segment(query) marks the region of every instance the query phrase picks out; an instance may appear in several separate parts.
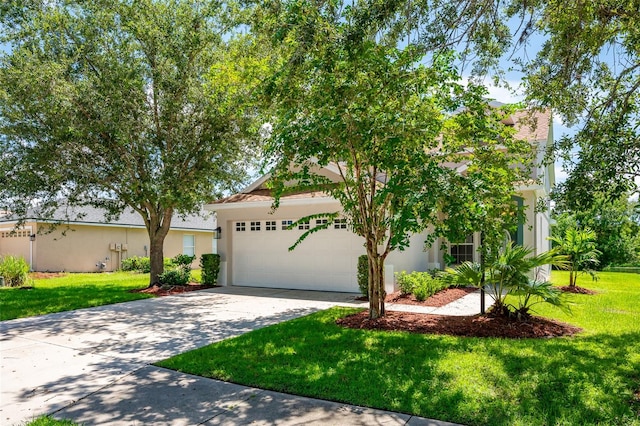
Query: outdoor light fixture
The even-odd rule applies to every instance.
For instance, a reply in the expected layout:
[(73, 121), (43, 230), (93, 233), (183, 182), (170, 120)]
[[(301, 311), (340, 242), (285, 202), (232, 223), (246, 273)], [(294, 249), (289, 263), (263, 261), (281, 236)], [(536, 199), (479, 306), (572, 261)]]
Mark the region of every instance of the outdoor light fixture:
[(31, 241), (35, 241), (36, 237), (36, 234), (32, 234), (29, 236), (30, 240)]
[(214, 238), (217, 239), (221, 239), (221, 227), (219, 226), (213, 231), (215, 231), (215, 235)]

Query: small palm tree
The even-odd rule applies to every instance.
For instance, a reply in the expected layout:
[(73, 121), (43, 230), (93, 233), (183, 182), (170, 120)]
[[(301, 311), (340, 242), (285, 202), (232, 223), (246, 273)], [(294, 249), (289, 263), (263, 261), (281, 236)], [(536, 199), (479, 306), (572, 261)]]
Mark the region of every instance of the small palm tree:
[(569, 287), (576, 287), (578, 272), (586, 273), (590, 274), (593, 280), (598, 279), (594, 268), (599, 264), (598, 256), (603, 253), (595, 248), (596, 233), (590, 229), (587, 228), (580, 230), (573, 228), (568, 228), (563, 237), (555, 236), (548, 238), (556, 244), (558, 251), (568, 257), (569, 265)]
[[(551, 265), (561, 268), (567, 268), (567, 257), (554, 250), (533, 256), (533, 249), (527, 248), (510, 243), (501, 250), (493, 261), (486, 266), (486, 289), (494, 301), (491, 313), (495, 315), (514, 316), (520, 319), (525, 319), (530, 316), (529, 311), (532, 305), (543, 302), (565, 309), (567, 305), (560, 291), (540, 279), (541, 268), (546, 265)], [(480, 286), (482, 274), (480, 265), (476, 263), (466, 262), (453, 269), (447, 269), (442, 276), (443, 280), (454, 283)], [(505, 303), (508, 295), (516, 296), (517, 305)]]

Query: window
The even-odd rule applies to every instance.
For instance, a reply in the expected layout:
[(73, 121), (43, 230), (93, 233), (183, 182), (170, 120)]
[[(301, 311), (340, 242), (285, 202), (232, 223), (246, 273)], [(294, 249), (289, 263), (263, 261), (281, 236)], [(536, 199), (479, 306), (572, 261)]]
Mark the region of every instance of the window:
[(183, 235), (183, 253), (184, 255), (193, 256), (195, 255), (195, 235)]
[(260, 231), (261, 229), (261, 222), (259, 221), (251, 221), (250, 224), (250, 230), (253, 231)]
[(327, 219), (316, 219), (316, 226), (322, 225), (326, 225), (328, 221)]
[(308, 230), (310, 229), (310, 225), (309, 221), (307, 221), (299, 223), (298, 228), (300, 230)]
[(292, 220), (281, 220), (282, 230), (289, 230), (289, 226), (293, 223)]
[(266, 230), (269, 231), (275, 231), (277, 230), (276, 225), (276, 221), (266, 221), (265, 224)]
[(239, 232), (246, 231), (246, 223), (244, 222), (236, 222), (236, 232)]
[(466, 261), (473, 262), (474, 254), (474, 239), (473, 235), (468, 235), (464, 242), (450, 245), (450, 255), (455, 259), (453, 263), (456, 264), (461, 264)]
[(347, 229), (347, 220), (345, 219), (335, 219), (334, 222), (334, 229)]

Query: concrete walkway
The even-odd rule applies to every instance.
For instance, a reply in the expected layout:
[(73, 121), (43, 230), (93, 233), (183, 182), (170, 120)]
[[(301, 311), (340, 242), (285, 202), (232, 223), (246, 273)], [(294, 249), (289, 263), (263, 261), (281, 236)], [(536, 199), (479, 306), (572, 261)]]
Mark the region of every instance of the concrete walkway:
[[(17, 425), (43, 414), (87, 424), (140, 425), (158, 424), (185, 425), (234, 425), (245, 424), (268, 425), (320, 424), (363, 425), (379, 424), (442, 425), (450, 424), (407, 415), (278, 393), (183, 374), (149, 365), (177, 354), (256, 329), (334, 306), (367, 306), (365, 302), (355, 301), (355, 294), (229, 287), (165, 297), (1, 322), (0, 352), (2, 357), (0, 369), (0, 425)], [(479, 311), (479, 294), (473, 293), (444, 308), (426, 308), (431, 313), (466, 315)], [(389, 304), (388, 310), (416, 310), (412, 307)]]

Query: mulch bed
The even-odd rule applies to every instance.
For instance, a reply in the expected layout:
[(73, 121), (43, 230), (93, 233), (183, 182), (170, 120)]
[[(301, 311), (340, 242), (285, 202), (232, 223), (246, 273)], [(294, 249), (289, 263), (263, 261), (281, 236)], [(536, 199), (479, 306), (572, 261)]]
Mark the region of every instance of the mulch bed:
[(439, 334), (470, 337), (529, 338), (547, 338), (574, 335), (582, 330), (577, 327), (547, 319), (533, 316), (524, 322), (504, 317), (494, 317), (481, 315), (467, 316), (449, 316), (387, 311), (383, 318), (372, 320), (368, 319), (368, 311), (363, 311), (359, 313), (338, 319), (337, 324), (348, 328), (393, 331), (403, 331), (424, 334)]
[(130, 290), (131, 293), (143, 293), (152, 294), (156, 296), (166, 296), (184, 293), (194, 291), (208, 289), (217, 287), (218, 286), (203, 285), (195, 283), (191, 283), (184, 286), (165, 286), (155, 285), (142, 289), (138, 289)]
[(597, 294), (597, 292), (592, 290), (577, 286), (561, 286), (563, 287), (558, 287), (561, 291), (570, 293), (581, 294), (592, 295)]
[(471, 287), (457, 288), (455, 287), (442, 290), (423, 301), (418, 301), (412, 294), (404, 295), (399, 292), (395, 292), (386, 296), (385, 303), (392, 303), (423, 306), (436, 307), (441, 307), (450, 303), (478, 290), (477, 288)]

